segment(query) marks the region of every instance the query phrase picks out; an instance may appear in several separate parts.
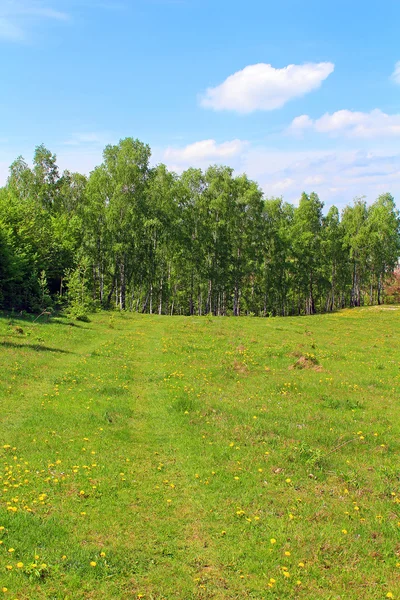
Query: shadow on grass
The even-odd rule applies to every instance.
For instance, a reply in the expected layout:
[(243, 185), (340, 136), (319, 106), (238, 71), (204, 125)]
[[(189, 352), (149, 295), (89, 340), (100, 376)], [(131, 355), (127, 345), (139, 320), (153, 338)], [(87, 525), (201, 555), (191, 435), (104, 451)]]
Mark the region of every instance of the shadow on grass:
[[(68, 321), (64, 322), (59, 318), (61, 317), (57, 317), (50, 320), (49, 321), (50, 324), (62, 325), (66, 327), (71, 327), (83, 329), (88, 329), (88, 328), (74, 321)], [(48, 323), (40, 322), (40, 324), (46, 324)]]
[(67, 327), (74, 327), (82, 329), (88, 329), (83, 324), (79, 324), (75, 321), (70, 320), (68, 316), (59, 313), (55, 313), (49, 316), (45, 315), (39, 315), (32, 313), (14, 313), (3, 311), (0, 314), (0, 320), (8, 321), (12, 325), (25, 323), (27, 325), (31, 325), (35, 324), (42, 325), (50, 325), (54, 324), (63, 325)]
[(60, 349), (43, 346), (39, 344), (21, 344), (13, 342), (5, 341), (0, 342), (0, 347), (16, 349), (30, 349), (39, 352), (49, 352), (62, 353), (66, 353), (70, 354), (71, 352), (67, 350)]

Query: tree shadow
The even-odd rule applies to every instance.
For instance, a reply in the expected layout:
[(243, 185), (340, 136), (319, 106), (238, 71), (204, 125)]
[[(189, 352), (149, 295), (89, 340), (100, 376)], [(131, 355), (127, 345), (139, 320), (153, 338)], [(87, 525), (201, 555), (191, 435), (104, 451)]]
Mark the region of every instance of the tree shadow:
[(7, 321), (9, 325), (21, 325), (25, 324), (26, 326), (37, 325), (54, 325), (52, 324), (60, 325), (67, 327), (83, 329), (88, 329), (88, 327), (75, 321), (70, 320), (67, 315), (58, 314), (37, 318), (37, 315), (30, 313), (13, 313), (5, 311), (0, 311), (0, 321)]
[[(74, 321), (68, 321), (64, 322), (58, 317), (57, 317), (48, 321), (48, 323), (52, 324), (61, 325), (66, 327), (70, 327), (82, 329), (89, 329), (79, 324)], [(46, 323), (42, 322), (39, 323), (42, 324), (47, 324), (47, 322)]]
[(53, 348), (38, 344), (21, 344), (13, 342), (7, 341), (0, 342), (0, 347), (10, 348), (15, 349), (30, 349), (39, 352), (67, 353), (70, 354), (70, 351), (56, 348)]

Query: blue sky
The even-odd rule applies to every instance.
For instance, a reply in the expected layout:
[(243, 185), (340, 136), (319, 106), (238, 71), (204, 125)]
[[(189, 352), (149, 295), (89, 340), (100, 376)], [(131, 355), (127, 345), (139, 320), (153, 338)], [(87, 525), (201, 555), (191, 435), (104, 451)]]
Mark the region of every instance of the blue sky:
[(317, 191), (327, 207), (333, 203), (341, 206), (364, 194), (370, 202), (386, 190), (400, 198), (400, 47), (398, 43), (399, 0), (304, 1), (228, 0), (0, 0), (0, 71), (2, 86), (0, 97), (0, 184), (6, 181), (8, 164), (20, 153), (30, 162), (35, 145), (43, 143), (57, 154), (60, 167), (88, 173), (100, 161), (104, 145), (130, 135), (152, 145), (154, 163), (164, 162), (178, 173), (189, 166), (205, 167), (214, 163), (228, 164), (258, 181), (268, 196), (281, 196), (294, 203), (303, 191)]

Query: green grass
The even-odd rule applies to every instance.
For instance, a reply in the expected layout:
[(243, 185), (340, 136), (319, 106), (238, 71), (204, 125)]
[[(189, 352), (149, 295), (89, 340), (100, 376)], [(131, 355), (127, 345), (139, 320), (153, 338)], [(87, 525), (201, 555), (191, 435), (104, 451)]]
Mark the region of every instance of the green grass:
[(46, 324), (0, 318), (0, 597), (22, 600), (99, 598), (103, 600), (136, 598), (155, 599), (367, 599), (400, 598), (400, 435), (399, 366), (400, 310), (360, 309), (323, 316), (278, 319), (190, 318), (101, 313), (91, 317), (91, 323), (71, 323), (63, 317)]

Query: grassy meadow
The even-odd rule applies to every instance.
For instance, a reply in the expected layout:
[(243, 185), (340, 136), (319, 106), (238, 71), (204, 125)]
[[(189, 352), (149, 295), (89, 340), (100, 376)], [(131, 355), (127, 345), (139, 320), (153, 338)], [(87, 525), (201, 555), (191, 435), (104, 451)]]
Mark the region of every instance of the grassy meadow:
[(74, 599), (124, 600), (131, 598), (180, 600), (221, 599), (400, 599), (400, 309), (366, 308), (320, 316), (289, 318), (194, 318), (105, 313), (94, 314), (87, 324), (58, 317), (44, 323), (4, 316), (0, 318), (0, 596), (11, 600)]

